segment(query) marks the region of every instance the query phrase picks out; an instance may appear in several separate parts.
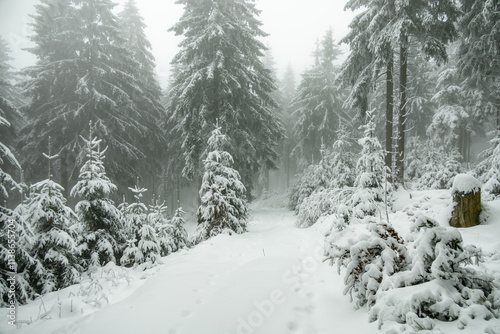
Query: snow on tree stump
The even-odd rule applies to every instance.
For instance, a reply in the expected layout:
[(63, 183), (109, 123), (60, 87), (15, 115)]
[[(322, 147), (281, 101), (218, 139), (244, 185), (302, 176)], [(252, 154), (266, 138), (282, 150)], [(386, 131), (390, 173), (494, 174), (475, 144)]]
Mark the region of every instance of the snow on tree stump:
[(465, 174), (459, 174), (455, 176), (452, 188), (453, 207), (452, 216), (450, 220), (450, 225), (457, 228), (462, 228), (475, 226), (480, 224), (479, 217), (482, 209), (481, 206), (481, 185), (479, 181), (471, 175)]

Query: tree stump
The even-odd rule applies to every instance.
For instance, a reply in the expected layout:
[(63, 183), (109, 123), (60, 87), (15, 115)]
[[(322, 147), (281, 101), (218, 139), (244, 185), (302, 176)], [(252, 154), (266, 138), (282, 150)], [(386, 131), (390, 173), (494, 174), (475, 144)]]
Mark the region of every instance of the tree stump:
[(450, 225), (457, 228), (462, 228), (475, 226), (480, 224), (479, 217), (482, 209), (481, 206), (481, 185), (479, 181), (471, 175), (465, 174), (459, 174), (455, 176), (453, 184), (452, 191), (453, 207), (452, 216), (450, 220)]

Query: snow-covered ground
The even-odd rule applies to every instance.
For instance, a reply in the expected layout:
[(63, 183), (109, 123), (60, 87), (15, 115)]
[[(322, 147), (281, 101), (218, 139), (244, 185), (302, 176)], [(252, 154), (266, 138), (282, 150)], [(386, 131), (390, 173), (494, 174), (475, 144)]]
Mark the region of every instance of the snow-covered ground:
[[(50, 294), (17, 309), (17, 318), (22, 321), (19, 329), (13, 329), (6, 323), (6, 309), (0, 310), (0, 333), (93, 333), (234, 334), (260, 333), (264, 334), (379, 333), (376, 323), (369, 323), (366, 309), (354, 310), (348, 296), (343, 295), (343, 275), (338, 275), (336, 269), (323, 261), (324, 235), (329, 226), (325, 223), (306, 229), (295, 228), (296, 217), (286, 209), (269, 208), (261, 202), (254, 204), (248, 233), (233, 236), (219, 235), (189, 250), (185, 250), (163, 258), (163, 264), (144, 273), (109, 265), (96, 275), (94, 282), (88, 281)], [(448, 191), (429, 191), (409, 193), (400, 191), (395, 206), (396, 212), (390, 215), (391, 221), (403, 236), (407, 233), (411, 218), (420, 211), (444, 224), (447, 220), (450, 197)], [(485, 225), (461, 231), (466, 242), (482, 247), (486, 254), (486, 268), (500, 271), (500, 201), (488, 204), (489, 219)], [(493, 333), (500, 333), (500, 321), (495, 319), (490, 321), (473, 323), (460, 333), (468, 334), (485, 332), (487, 326)], [(457, 325), (439, 323), (444, 333), (458, 333)]]

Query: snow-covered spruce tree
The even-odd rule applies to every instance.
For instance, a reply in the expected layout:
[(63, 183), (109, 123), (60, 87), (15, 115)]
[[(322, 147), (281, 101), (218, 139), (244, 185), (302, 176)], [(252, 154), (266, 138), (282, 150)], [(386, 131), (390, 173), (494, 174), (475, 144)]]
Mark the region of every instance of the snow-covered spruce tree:
[(160, 255), (164, 256), (168, 255), (173, 252), (177, 249), (174, 242), (173, 233), (173, 226), (170, 221), (167, 217), (167, 207), (164, 202), (160, 202), (156, 200), (154, 205), (149, 205), (148, 223), (155, 228), (158, 244), (160, 248)]
[(78, 175), (77, 168), (83, 164), (86, 158), (75, 134), (80, 132), (82, 124), (92, 120), (96, 126), (94, 135), (105, 139), (109, 147), (107, 165), (108, 176), (120, 184), (130, 184), (138, 174), (157, 175), (161, 169), (160, 160), (165, 141), (159, 126), (164, 115), (161, 106), (148, 86), (141, 81), (141, 65), (124, 44), (117, 16), (113, 13), (114, 3), (110, 0), (41, 0), (33, 17), (33, 35), (29, 37), (35, 44), (30, 50), (37, 58), (36, 64), (25, 69), (26, 80), (24, 88), (31, 102), (25, 107), (29, 123), (23, 130), (22, 154), (27, 168), (26, 175), (28, 180), (36, 179), (41, 174), (37, 168), (41, 163), (36, 153), (46, 146), (46, 140), (38, 140), (52, 135), (54, 150), (60, 154), (61, 185), (69, 190), (71, 175)]
[(201, 204), (198, 209), (197, 213), (198, 219), (198, 227), (192, 240), (196, 244), (222, 233), (230, 234), (237, 233), (242, 233), (246, 231), (246, 225), (248, 217), (248, 211), (245, 194), (246, 190), (240, 179), (240, 175), (236, 170), (232, 168), (233, 160), (232, 156), (225, 150), (229, 143), (228, 137), (221, 132), (221, 128), (217, 126), (208, 141), (207, 156), (204, 162), (204, 166), (205, 172), (203, 176), (202, 185), (199, 193), (201, 198)]
[[(297, 198), (301, 202), (298, 203), (296, 212), (298, 217), (297, 224), (300, 227), (308, 227), (314, 224), (322, 216), (334, 213), (337, 206), (343, 203), (342, 199), (345, 198), (346, 193), (338, 188), (333, 188), (332, 185), (336, 176), (333, 172), (331, 156), (323, 143), (320, 150), (322, 158), (318, 165), (313, 165), (312, 175), (308, 176), (314, 180), (314, 189), (308, 196), (308, 188), (304, 189), (298, 189), (298, 195), (306, 195), (303, 199)], [(311, 184), (304, 184), (308, 186)]]
[(137, 251), (135, 255), (135, 264), (137, 264), (139, 269), (148, 269), (153, 267), (161, 262), (160, 254), (161, 250), (157, 235), (154, 227), (152, 226), (146, 221), (142, 226), (138, 233), (140, 238), (137, 247)]
[(482, 270), (477, 270), (472, 267), (481, 261), (481, 250), (473, 246), (464, 246), (461, 234), (457, 229), (439, 226), (437, 222), (427, 217), (419, 217), (412, 226), (408, 249), (409, 256), (411, 263), (408, 269), (394, 274), (390, 282), (383, 287), (377, 298), (377, 304), (370, 311), (370, 321), (379, 320), (379, 327), (389, 320), (408, 324), (410, 330), (432, 329), (435, 324), (431, 319), (436, 319), (442, 321), (453, 321), (458, 320), (457, 325), (461, 330), (467, 325), (470, 319), (481, 318), (488, 320), (497, 316), (500, 305), (493, 277)]
[(74, 237), (73, 226), (76, 222), (76, 215), (66, 204), (66, 200), (62, 194), (63, 188), (52, 179), (51, 170), (51, 161), (59, 156), (51, 154), (49, 137), (49, 155), (43, 154), (49, 161), (48, 178), (33, 185), (27, 208), (30, 214), (27, 218), (34, 230), (33, 245), (30, 251), (42, 262), (44, 269), (43, 278), (36, 283), (35, 290), (40, 293), (44, 294), (52, 291), (56, 291), (79, 282), (82, 269), (77, 260), (77, 244)]
[(122, 10), (118, 15), (121, 35), (123, 38), (123, 45), (130, 53), (132, 57), (138, 64), (138, 79), (142, 86), (147, 88), (146, 94), (151, 94), (154, 99), (159, 100), (161, 95), (161, 88), (158, 82), (155, 71), (155, 58), (152, 53), (152, 46), (145, 33), (146, 26), (137, 6), (135, 0), (127, 0), (124, 5)]
[(289, 207), (298, 213), (300, 207), (305, 199), (312, 195), (314, 192), (330, 188), (333, 177), (332, 164), (330, 160), (330, 154), (325, 145), (321, 143), (320, 152), (322, 157), (319, 163), (310, 165), (307, 169), (305, 169), (299, 179), (294, 185), (291, 192), (289, 203)]
[(320, 187), (318, 180), (314, 178), (315, 165), (311, 165), (303, 171), (299, 178), (294, 184), (290, 193), (290, 197), (288, 205), (290, 209), (297, 212), (304, 199), (310, 196), (314, 191)]
[(123, 265), (130, 266), (142, 261), (144, 258), (139, 250), (138, 246), (141, 239), (141, 231), (144, 225), (147, 225), (147, 207), (142, 201), (143, 193), (148, 190), (139, 186), (139, 176), (136, 179), (136, 184), (133, 189), (132, 187), (127, 188), (132, 191), (135, 201), (130, 204), (127, 209), (127, 213), (124, 218), (125, 228), (126, 230), (127, 246), (124, 251), (121, 262)]
[(139, 187), (138, 183), (139, 179), (137, 177), (137, 184), (132, 188), (128, 188), (134, 193), (135, 202), (131, 203), (127, 209), (128, 213), (126, 217), (127, 239), (127, 246), (124, 251), (122, 259), (122, 264), (129, 266), (136, 265), (140, 269), (148, 269), (160, 263), (161, 246), (154, 226), (148, 216), (146, 205), (140, 201), (147, 189)]
[[(18, 108), (24, 104), (19, 88), (14, 84), (17, 82), (17, 78), (13, 69), (9, 62), (13, 59), (10, 55), (11, 51), (7, 42), (1, 35), (0, 37), (0, 117), (2, 117), (10, 124), (7, 126), (3, 125), (0, 134), (0, 142), (9, 147), (14, 147), (18, 139), (18, 133), (24, 122), (23, 115), (19, 112)], [(14, 170), (9, 170), (8, 165), (3, 166), (12, 174)]]
[[(4, 168), (7, 162), (15, 168), (20, 169), (20, 165), (16, 158), (10, 149), (0, 141), (0, 255), (0, 301), (0, 307), (4, 307), (9, 305), (9, 293), (12, 277), (11, 273), (20, 273), (15, 278), (15, 299), (17, 303), (23, 304), (35, 296), (34, 284), (43, 278), (44, 269), (41, 263), (37, 258), (32, 256), (30, 251), (31, 245), (31, 240), (33, 236), (31, 229), (26, 224), (26, 220), (21, 218), (17, 213), (4, 206), (4, 204), (12, 188), (19, 188), (18, 184)], [(0, 128), (3, 133), (10, 124), (0, 113)], [(11, 249), (10, 245), (16, 245)]]
[(330, 188), (337, 188), (352, 187), (355, 181), (354, 170), (355, 172), (354, 160), (354, 156), (350, 150), (351, 144), (348, 138), (347, 128), (341, 123), (337, 132), (337, 138), (333, 145), (333, 146), (330, 158), (331, 170), (332, 177), (330, 181)]
[(483, 184), (482, 189), (485, 194), (485, 199), (490, 200), (498, 199), (500, 196), (500, 131), (496, 131), (496, 134), (494, 138), (490, 140), (490, 147), (483, 151), (479, 156), (484, 159), (477, 165), (475, 172)]
[(173, 217), (171, 221), (171, 224), (173, 228), (171, 235), (174, 241), (175, 246), (174, 251), (177, 251), (181, 249), (189, 246), (188, 236), (187, 232), (184, 227), (185, 223), (183, 216), (186, 213), (182, 209), (182, 207), (177, 208)]
[(355, 183), (355, 190), (351, 198), (353, 210), (354, 214), (360, 218), (367, 216), (375, 216), (378, 212), (382, 210), (382, 205), (389, 195), (388, 192), (389, 184), (386, 180), (386, 175), (384, 161), (384, 153), (381, 145), (375, 134), (374, 111), (367, 111), (367, 124), (361, 127), (364, 131), (364, 137), (358, 140), (362, 148), (356, 167), (357, 177)]
[(469, 93), (467, 103), (475, 109), (474, 116), (497, 125), (495, 130), (500, 130), (500, 107), (499, 98), (500, 83), (498, 79), (500, 75), (500, 60), (497, 53), (500, 48), (500, 31), (497, 26), (500, 19), (500, 3), (496, 1), (485, 1), (463, 0), (460, 8), (463, 14), (460, 18), (458, 28), (461, 33), (458, 67), (461, 76), (464, 80)]
[(138, 233), (142, 226), (147, 223), (147, 214), (148, 210), (146, 206), (142, 201), (143, 193), (147, 191), (147, 189), (139, 186), (138, 182), (139, 178), (137, 176), (137, 182), (134, 188), (128, 188), (133, 194), (135, 201), (130, 204), (127, 209), (128, 214), (126, 217), (126, 227), (128, 236), (136, 238), (139, 242)]
[(367, 304), (370, 308), (377, 302), (377, 293), (384, 281), (390, 281), (390, 276), (407, 268), (409, 259), (406, 247), (403, 240), (389, 223), (377, 221), (375, 217), (367, 217), (363, 223), (355, 223), (341, 231), (334, 231), (326, 238), (325, 254), (332, 266), (336, 264), (340, 275), (340, 267), (346, 267), (346, 273), (344, 279), (345, 288), (343, 294), (349, 294), (357, 309)]
[(176, 0), (176, 3), (184, 6), (184, 11), (179, 21), (171, 29), (176, 35), (184, 37), (179, 50), (172, 63), (183, 69), (176, 74), (170, 94), (168, 107), (171, 123), (175, 124), (172, 138), (180, 137), (184, 140), (175, 148), (182, 153), (185, 163), (183, 167), (182, 176), (192, 179), (203, 173), (202, 166), (205, 144), (217, 119), (225, 126), (225, 131), (230, 139), (233, 149), (234, 168), (239, 170), (249, 198), (253, 185), (254, 172), (264, 165), (271, 169), (276, 168), (278, 141), (283, 138), (283, 128), (278, 118), (270, 109), (276, 106), (270, 95), (275, 88), (270, 72), (261, 61), (265, 47), (260, 39), (266, 35), (260, 28), (262, 24), (257, 18), (260, 13), (253, 0)]
[(82, 264), (86, 270), (105, 265), (109, 262), (118, 262), (124, 240), (122, 216), (120, 211), (116, 208), (113, 202), (108, 196), (117, 189), (107, 176), (103, 162), (104, 154), (108, 149), (101, 150), (100, 145), (102, 141), (93, 136), (93, 127), (91, 122), (88, 140), (82, 137), (85, 144), (85, 152), (87, 160), (81, 168), (78, 183), (71, 189), (71, 196), (83, 198), (77, 203), (75, 211), (82, 226), (83, 233), (80, 237), (78, 249), (81, 256)]

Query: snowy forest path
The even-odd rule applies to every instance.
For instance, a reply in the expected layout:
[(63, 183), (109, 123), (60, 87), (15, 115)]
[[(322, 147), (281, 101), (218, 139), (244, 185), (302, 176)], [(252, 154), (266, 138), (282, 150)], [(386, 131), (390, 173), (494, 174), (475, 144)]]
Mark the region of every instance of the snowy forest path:
[(348, 297), (342, 294), (343, 285), (342, 278), (329, 264), (323, 262), (324, 236), (318, 228), (300, 229), (295, 226), (295, 217), (292, 212), (282, 209), (254, 208), (251, 220), (248, 225), (248, 232), (241, 235), (220, 235), (204, 242), (189, 250), (179, 252), (164, 258), (158, 272), (146, 280), (143, 285), (121, 301), (104, 307), (96, 312), (81, 319), (71, 328), (77, 333), (104, 333), (223, 334), (313, 334), (325, 333), (351, 334), (352, 323), (356, 323), (356, 328), (364, 328), (360, 323), (366, 323), (363, 333), (377, 333), (376, 324), (368, 324), (365, 311), (354, 311)]

